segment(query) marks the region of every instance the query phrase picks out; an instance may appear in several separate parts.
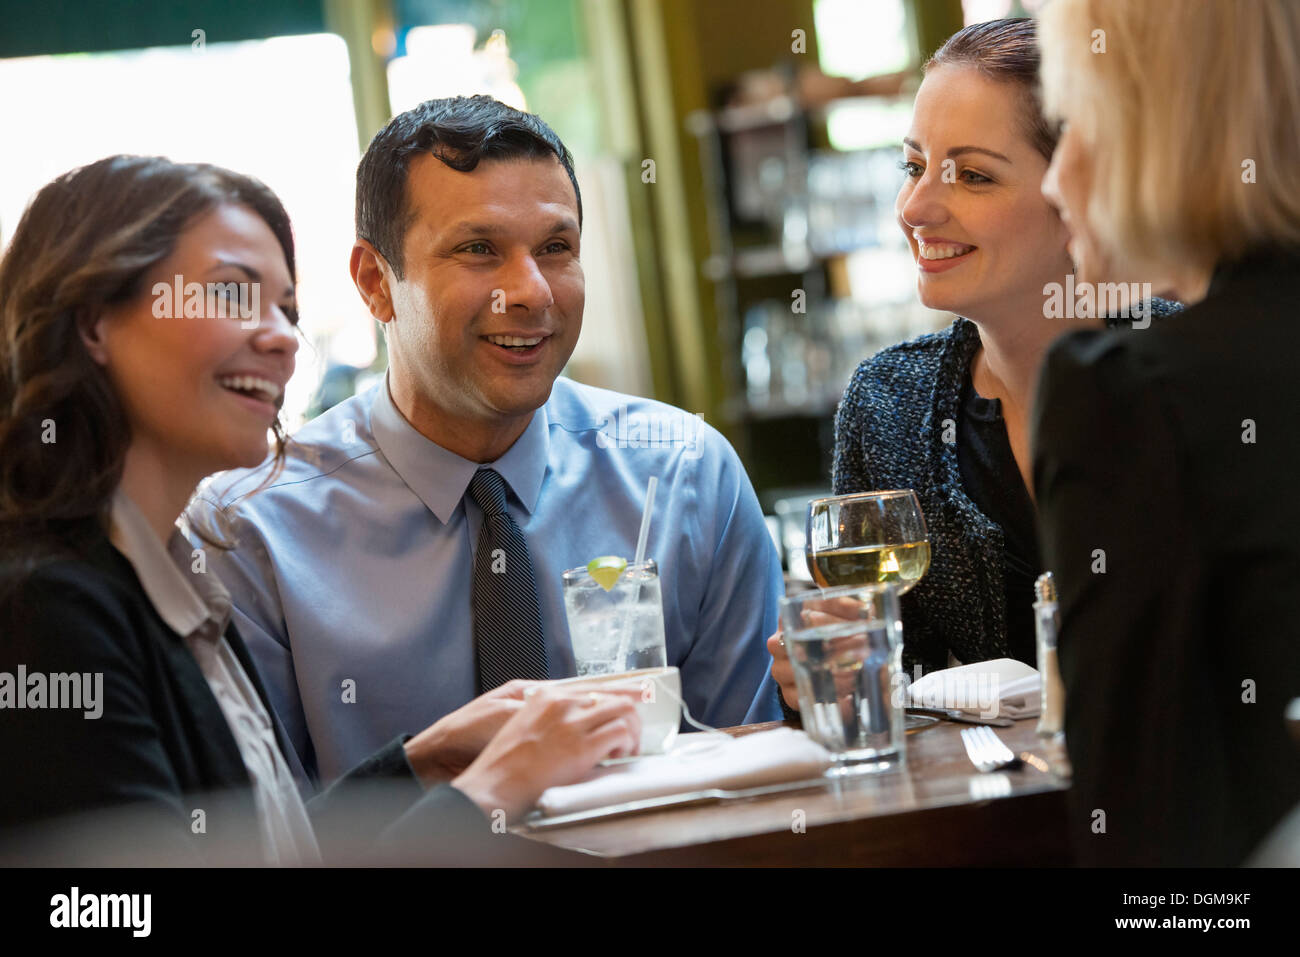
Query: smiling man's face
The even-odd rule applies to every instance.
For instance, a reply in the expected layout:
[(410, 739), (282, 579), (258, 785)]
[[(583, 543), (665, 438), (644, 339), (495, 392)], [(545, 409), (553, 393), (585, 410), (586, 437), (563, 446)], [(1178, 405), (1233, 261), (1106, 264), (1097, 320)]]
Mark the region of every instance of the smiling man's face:
[(565, 169), (556, 157), (482, 161), (472, 172), (458, 172), (429, 154), (410, 163), (407, 195), (413, 216), (404, 240), (403, 279), (382, 265), (391, 314), (387, 331), (391, 361), (390, 386), (397, 406), (422, 433), (461, 455), (487, 461), (504, 451), (525, 430), (533, 412), (547, 401), (554, 381), (570, 357), (580, 333), (585, 296), (576, 196)]

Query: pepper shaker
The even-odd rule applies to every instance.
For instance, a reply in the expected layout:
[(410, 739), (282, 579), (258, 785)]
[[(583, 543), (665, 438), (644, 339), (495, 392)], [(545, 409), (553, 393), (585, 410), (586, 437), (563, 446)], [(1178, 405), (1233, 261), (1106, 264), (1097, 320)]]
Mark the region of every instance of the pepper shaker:
[(1057, 640), (1059, 624), (1056, 582), (1051, 571), (1040, 574), (1035, 583), (1035, 619), (1038, 669), (1041, 677), (1040, 717), (1036, 731), (1041, 736), (1054, 738), (1063, 734), (1064, 688), (1060, 675), (1057, 653)]

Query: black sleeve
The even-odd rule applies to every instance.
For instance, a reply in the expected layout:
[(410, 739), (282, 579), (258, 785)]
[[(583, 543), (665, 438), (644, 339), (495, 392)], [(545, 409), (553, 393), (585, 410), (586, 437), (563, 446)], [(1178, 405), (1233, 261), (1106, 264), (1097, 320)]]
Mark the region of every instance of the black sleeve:
[(1198, 630), (1196, 610), (1209, 584), (1192, 538), (1197, 523), (1187, 513), (1186, 471), (1175, 430), (1149, 362), (1113, 336), (1079, 332), (1061, 339), (1048, 353), (1034, 417), (1034, 472), (1044, 559), (1058, 579), (1060, 615), (1059, 660), (1066, 691), (1065, 737), (1075, 776), (1070, 794), (1070, 833), (1081, 863), (1127, 866), (1188, 863), (1189, 838), (1210, 822), (1198, 821), (1179, 796), (1216, 787), (1213, 781), (1196, 781), (1196, 771), (1172, 735), (1193, 735), (1196, 709), (1212, 699), (1207, 677), (1185, 645)]
[(397, 737), (349, 771), (306, 804), (326, 860), (333, 854), (349, 853), (349, 847), (371, 844), (379, 840), (380, 834), (422, 797), (424, 790), (406, 758), (403, 745), (412, 736), (403, 734)]
[(13, 825), (103, 807), (134, 804), (149, 823), (160, 854), (184, 858), (199, 854), (192, 838), (190, 812), (151, 705), (149, 684), (124, 602), (88, 568), (84, 574), (69, 574), (65, 563), (60, 573), (38, 572), (7, 592), (0, 604), (0, 671), (16, 677), (21, 667), (26, 674), (102, 674), (101, 715), (88, 718), (86, 709), (6, 707), (0, 714), (0, 768), (5, 768), (5, 785), (0, 790), (0, 824)]
[(393, 740), (311, 802), (313, 822), (326, 863), (431, 866), (495, 866), (546, 865), (572, 866), (586, 862), (580, 856), (519, 837), (509, 831), (503, 812), (487, 815), (468, 796), (450, 784), (441, 784), (424, 791), (406, 759), (403, 745), (409, 736), (403, 735)]
[(380, 837), (380, 847), (386, 862), (441, 866), (511, 867), (524, 866), (591, 866), (600, 864), (600, 859), (527, 839), (508, 830), (503, 811), (487, 815), (466, 795), (451, 785), (443, 784), (431, 789)]

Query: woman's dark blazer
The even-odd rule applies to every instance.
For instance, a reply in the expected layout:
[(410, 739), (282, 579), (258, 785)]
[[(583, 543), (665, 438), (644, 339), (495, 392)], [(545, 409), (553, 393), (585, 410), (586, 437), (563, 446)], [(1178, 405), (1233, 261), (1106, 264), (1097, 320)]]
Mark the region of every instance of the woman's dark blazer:
[[(833, 484), (835, 494), (909, 488), (916, 492), (927, 524), (931, 547), (931, 565), (926, 575), (900, 602), (904, 626), (904, 666), (910, 675), (918, 664), (926, 672), (949, 667), (949, 651), (966, 663), (1011, 656), (1006, 629), (1005, 538), (1001, 525), (981, 511), (963, 486), (957, 446), (963, 386), (981, 342), (977, 325), (959, 316), (948, 328), (885, 349), (860, 363), (843, 396), (836, 415)], [(1157, 324), (1178, 313), (1179, 303), (1152, 298), (1145, 306)], [(1110, 316), (1104, 320), (1111, 328), (1127, 326), (1133, 317)], [(1006, 481), (1020, 483), (1019, 472), (1011, 472)]]
[(1045, 560), (1060, 578), (1060, 664), (1066, 688), (1066, 736), (1074, 771), (1071, 828), (1081, 861), (1111, 864), (1233, 865), (1241, 862), (1300, 798), (1300, 751), (1286, 733), (1284, 710), (1300, 690), (1300, 391), (1296, 389), (1300, 328), (1300, 249), (1256, 256), (1216, 269), (1206, 297), (1172, 322), (1139, 331), (1071, 334), (1052, 346), (1045, 365), (1034, 422), (1035, 479)]
[[(0, 574), (0, 671), (15, 675), (22, 664), (28, 673), (103, 673), (102, 716), (87, 720), (82, 710), (0, 709), (0, 828), (112, 805), (134, 804), (150, 808), (151, 833), (165, 852), (210, 856), (204, 848), (258, 847), (251, 783), (230, 727), (200, 668), (184, 642), (157, 614), (128, 560), (99, 531), (71, 558), (59, 558), (20, 575), (11, 560)], [(440, 831), (489, 833), (488, 819), (460, 792), (446, 785), (424, 792), (403, 753), (404, 736), (396, 739), (307, 805), (319, 837), (326, 824), (340, 824), (351, 841), (406, 842), (412, 834), (436, 838)], [(359, 816), (348, 805), (349, 789), (385, 781), (387, 798), (407, 813), (398, 820)], [(287, 742), (245, 645), (232, 624), (224, 635), (272, 718), (281, 751), (288, 754)], [(224, 794), (225, 800), (204, 804), (203, 829), (196, 834), (196, 794)], [(330, 822), (335, 813), (349, 815), (346, 821)]]

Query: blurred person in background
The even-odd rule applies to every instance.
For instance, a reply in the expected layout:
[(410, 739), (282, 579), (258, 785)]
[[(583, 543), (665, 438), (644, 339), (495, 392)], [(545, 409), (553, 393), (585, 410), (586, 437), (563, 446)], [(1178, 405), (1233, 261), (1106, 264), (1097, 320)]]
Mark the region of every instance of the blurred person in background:
[[(214, 471), (263, 462), (272, 429), (277, 463), (284, 455), (278, 412), (297, 352), (294, 247), (288, 217), (278, 199), (256, 180), (215, 167), (117, 155), (67, 173), (40, 190), (21, 220), (0, 264), (0, 670), (8, 680), (0, 693), (1, 828), (115, 805), (143, 805), (157, 824), (151, 835), (169, 849), (259, 845), (267, 863), (308, 864), (322, 859), (313, 818), (346, 801), (350, 786), (383, 781), (405, 797), (400, 816), (386, 821), (347, 820), (353, 832), (374, 825), (374, 840), (439, 849), (441, 839), (475, 835), (483, 848), (500, 846), (491, 825), (522, 815), (546, 786), (578, 780), (604, 758), (635, 753), (640, 734), (634, 695), (576, 693), (514, 681), (470, 703), (414, 736), (402, 732), (350, 770), (338, 787), (305, 806), (286, 757), (287, 739), (231, 615), (230, 597), (205, 560), (224, 545), (209, 528), (206, 549), (193, 549), (174, 524), (200, 481)], [(193, 830), (191, 794), (225, 791), (238, 796)], [(197, 291), (182, 302), (171, 297), (172, 288)]]
[(1300, 692), (1300, 432), (1295, 370), (1300, 343), (1300, 6), (1291, 0), (1163, 5), (1103, 0), (1057, 0), (1046, 7), (1041, 28), (1046, 109), (1066, 125), (1043, 189), (1065, 218), (1081, 279), (1104, 275), (1119, 261), (1172, 289), (1189, 306), (1175, 322), (1126, 336), (1090, 331), (1069, 335), (1048, 352), (1034, 420), (1034, 471), (1046, 563), (1059, 577), (1060, 665), (1066, 691), (1065, 736), (1073, 768), (1070, 829), (1080, 861), (1108, 865), (1231, 865), (1240, 863), (1300, 798), (1300, 753), (1286, 731), (1286, 707)]
[[(919, 298), (927, 307), (959, 315), (948, 328), (884, 350), (860, 364), (837, 411), (833, 482), (835, 494), (892, 489), (915, 489), (927, 523), (932, 555), (928, 573), (902, 600), (905, 669), (927, 671), (1007, 656), (1036, 667), (1032, 582), (1044, 568), (1038, 549), (1035, 506), (1031, 495), (1028, 414), (1042, 357), (1051, 341), (1070, 329), (1126, 325), (1177, 311), (1174, 303), (1128, 301), (1110, 313), (1049, 315), (1044, 288), (1054, 283), (1065, 290), (1073, 270), (1064, 224), (1040, 191), (1058, 132), (1043, 116), (1037, 92), (1039, 58), (1032, 19), (1006, 19), (973, 24), (952, 35), (927, 63), (903, 153), (904, 182), (896, 200), (897, 219), (915, 257)], [(768, 640), (785, 702), (796, 703), (792, 671), (779, 634)]]

